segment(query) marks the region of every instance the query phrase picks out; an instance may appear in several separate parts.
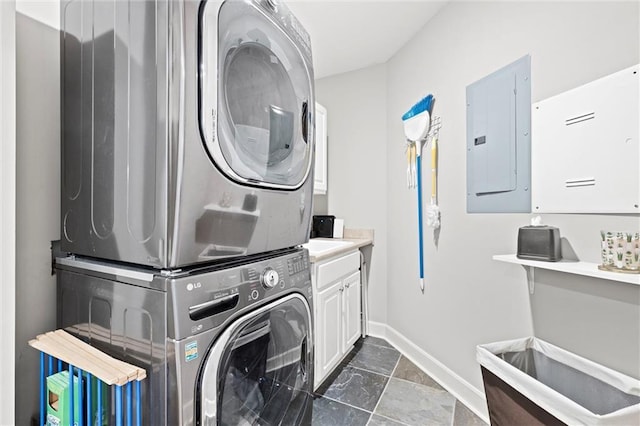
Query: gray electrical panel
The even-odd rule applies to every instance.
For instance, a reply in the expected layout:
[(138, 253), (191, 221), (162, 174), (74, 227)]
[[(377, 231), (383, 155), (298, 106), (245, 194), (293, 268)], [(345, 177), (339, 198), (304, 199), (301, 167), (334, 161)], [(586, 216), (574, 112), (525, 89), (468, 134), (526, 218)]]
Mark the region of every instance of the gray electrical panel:
[(470, 85), (466, 88), (467, 110), (467, 213), (490, 213), (531, 212), (531, 110), (530, 57), (528, 55)]

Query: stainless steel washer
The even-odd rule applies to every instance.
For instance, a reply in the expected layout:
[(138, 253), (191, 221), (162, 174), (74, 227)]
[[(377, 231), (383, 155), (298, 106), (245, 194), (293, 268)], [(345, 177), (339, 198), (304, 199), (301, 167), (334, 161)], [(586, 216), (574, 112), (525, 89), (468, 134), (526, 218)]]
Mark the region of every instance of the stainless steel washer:
[(144, 423), (155, 425), (242, 425), (247, 424), (310, 425), (313, 402), (313, 325), (312, 292), (308, 252), (303, 249), (292, 249), (219, 264), (214, 268), (170, 271), (114, 266), (110, 263), (65, 257), (57, 259), (59, 326), (112, 355), (147, 369), (148, 378), (143, 389)]

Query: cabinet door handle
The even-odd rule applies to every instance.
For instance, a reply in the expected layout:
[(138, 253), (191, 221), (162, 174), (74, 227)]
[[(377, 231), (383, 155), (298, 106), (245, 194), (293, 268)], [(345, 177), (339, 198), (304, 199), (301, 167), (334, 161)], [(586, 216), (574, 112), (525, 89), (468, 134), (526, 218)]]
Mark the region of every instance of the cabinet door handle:
[(343, 287), (345, 286), (341, 286), (339, 290), (341, 292), (343, 292), (345, 288)]

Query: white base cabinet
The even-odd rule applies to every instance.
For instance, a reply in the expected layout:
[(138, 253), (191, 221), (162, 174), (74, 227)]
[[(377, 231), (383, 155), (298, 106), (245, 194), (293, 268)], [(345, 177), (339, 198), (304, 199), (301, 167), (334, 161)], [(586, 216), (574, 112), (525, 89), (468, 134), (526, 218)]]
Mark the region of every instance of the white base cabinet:
[(343, 300), (344, 304), (344, 326), (343, 353), (346, 353), (351, 348), (361, 335), (361, 283), (360, 272), (359, 270), (344, 280)]
[(360, 256), (358, 251), (330, 259), (314, 265), (312, 272), (312, 279), (314, 287), (315, 341), (315, 357), (314, 388), (318, 387), (350, 350), (361, 334), (361, 323), (360, 319), (361, 303)]
[(339, 361), (342, 355), (342, 337), (339, 331), (342, 318), (342, 283), (339, 282), (317, 295), (316, 301), (317, 305), (316, 322), (316, 344), (314, 377), (316, 387), (326, 377), (331, 370)]

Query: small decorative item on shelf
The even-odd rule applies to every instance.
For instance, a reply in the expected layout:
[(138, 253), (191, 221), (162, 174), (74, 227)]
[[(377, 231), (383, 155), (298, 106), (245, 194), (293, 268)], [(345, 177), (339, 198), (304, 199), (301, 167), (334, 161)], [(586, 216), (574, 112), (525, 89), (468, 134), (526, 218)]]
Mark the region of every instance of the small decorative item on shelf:
[(599, 269), (608, 271), (640, 274), (640, 232), (617, 232), (601, 231), (601, 256), (602, 264), (598, 266)]

